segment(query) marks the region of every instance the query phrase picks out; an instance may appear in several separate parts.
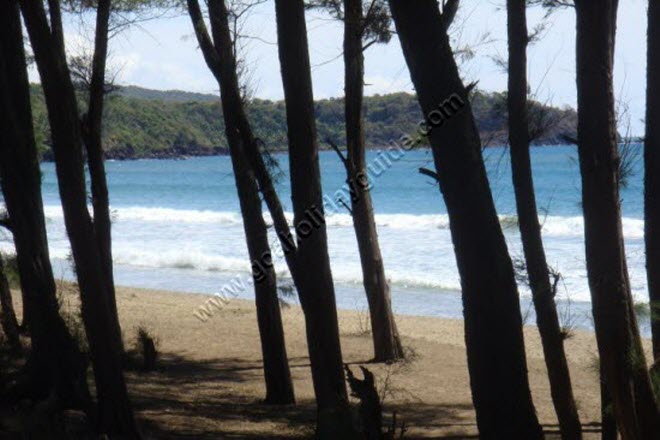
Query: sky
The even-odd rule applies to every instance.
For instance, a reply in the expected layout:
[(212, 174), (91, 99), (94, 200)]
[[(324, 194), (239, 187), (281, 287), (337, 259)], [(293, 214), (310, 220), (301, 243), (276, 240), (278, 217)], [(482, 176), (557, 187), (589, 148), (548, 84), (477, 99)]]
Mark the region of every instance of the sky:
[[(181, 90), (217, 94), (218, 86), (205, 64), (197, 45), (189, 19), (186, 15), (149, 21), (125, 31), (111, 40), (110, 69), (117, 71), (117, 83), (163, 90)], [(464, 0), (452, 30), (454, 48), (470, 45), (474, 48), (475, 57), (460, 64), (465, 81), (478, 81), (478, 88), (487, 91), (506, 91), (506, 74), (493, 62), (494, 57), (507, 58), (505, 0)], [(540, 100), (558, 106), (576, 106), (575, 74), (575, 13), (571, 8), (552, 14), (540, 41), (530, 47), (528, 66), (531, 89)], [(643, 135), (646, 77), (646, 0), (623, 0), (620, 4), (615, 66), (615, 91), (618, 99), (629, 107), (632, 135)], [(273, 1), (268, 1), (253, 11), (244, 24), (244, 56), (249, 66), (251, 86), (255, 97), (274, 100), (282, 99), (283, 95), (276, 43), (277, 41)], [(307, 21), (315, 98), (343, 97), (342, 24), (317, 12), (308, 12)], [(366, 52), (365, 77), (367, 95), (414, 91), (398, 40), (395, 35), (390, 44), (373, 46)], [(67, 43), (69, 51), (74, 52), (88, 45), (72, 23), (67, 23)], [(545, 11), (533, 7), (528, 13), (530, 30), (543, 19)], [(36, 72), (31, 72), (33, 79), (37, 80)]]

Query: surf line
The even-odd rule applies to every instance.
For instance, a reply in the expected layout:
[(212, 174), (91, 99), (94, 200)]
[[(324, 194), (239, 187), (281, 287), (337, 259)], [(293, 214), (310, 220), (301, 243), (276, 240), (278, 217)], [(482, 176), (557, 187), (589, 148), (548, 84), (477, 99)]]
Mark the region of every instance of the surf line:
[[(367, 167), (367, 171), (358, 173), (354, 178), (348, 179), (346, 183), (334, 193), (334, 199), (326, 194), (322, 198), (322, 206), (312, 205), (305, 212), (302, 219), (295, 222), (296, 242), (309, 238), (313, 231), (326, 224), (325, 218), (339, 213), (342, 207), (349, 209), (347, 199), (354, 203), (359, 202), (360, 194), (372, 189), (375, 181), (408, 153), (427, 139), (433, 130), (443, 125), (466, 106), (466, 102), (455, 92), (444, 100), (421, 121), (417, 125), (415, 134), (404, 134), (397, 140), (390, 140), (386, 151), (380, 151), (377, 156)], [(237, 297), (255, 282), (259, 283), (267, 278), (274, 265), (272, 250), (251, 262), (252, 272), (250, 276), (239, 274), (193, 312), (194, 316), (204, 323), (214, 316), (215, 312), (223, 309), (232, 299)], [(270, 245), (276, 257), (281, 258), (292, 252), (296, 248), (292, 236), (282, 231), (276, 231), (277, 238)]]

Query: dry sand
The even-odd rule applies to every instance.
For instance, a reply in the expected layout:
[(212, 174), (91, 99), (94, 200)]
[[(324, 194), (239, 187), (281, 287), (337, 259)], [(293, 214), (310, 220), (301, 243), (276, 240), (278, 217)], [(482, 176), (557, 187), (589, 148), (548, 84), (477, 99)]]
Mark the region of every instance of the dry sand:
[[(259, 402), (264, 396), (259, 339), (254, 305), (251, 301), (233, 300), (204, 324), (192, 313), (207, 300), (208, 296), (126, 288), (118, 288), (118, 302), (127, 348), (134, 346), (137, 327), (142, 326), (158, 339), (158, 348), (161, 355), (158, 371), (146, 374), (128, 373), (129, 386), (141, 425), (148, 439), (273, 439), (310, 438), (314, 419), (313, 393), (301, 310), (296, 305), (282, 309), (287, 345), (298, 405), (289, 407), (268, 407)], [(412, 316), (397, 316), (398, 327), (409, 355), (408, 362), (391, 365), (367, 365), (378, 377), (380, 390), (385, 392), (385, 412), (396, 412), (409, 428), (405, 439), (428, 438), (463, 439), (476, 437), (475, 415), (472, 407), (467, 370), (462, 321)], [(598, 438), (600, 414), (595, 338), (590, 332), (576, 331), (566, 344), (578, 407), (589, 438)], [(546, 432), (556, 434), (557, 428), (538, 333), (535, 327), (527, 327), (525, 331), (530, 381), (538, 414)], [(340, 310), (341, 341), (345, 362), (355, 366), (368, 364), (373, 349), (364, 313)], [(75, 311), (77, 301), (73, 292), (65, 295), (65, 307)]]

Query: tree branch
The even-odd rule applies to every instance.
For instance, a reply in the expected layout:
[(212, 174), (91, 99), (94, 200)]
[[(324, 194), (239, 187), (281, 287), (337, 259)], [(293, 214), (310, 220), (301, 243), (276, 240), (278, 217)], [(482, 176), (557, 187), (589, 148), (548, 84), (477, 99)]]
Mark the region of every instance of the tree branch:
[(476, 81), (469, 83), (465, 88), (467, 94), (469, 95), (476, 86), (478, 85), (479, 81)]
[(187, 0), (188, 11), (194, 28), (197, 40), (206, 62), (209, 68), (219, 82), (220, 60), (214, 44), (208, 32), (198, 0)]
[(332, 140), (328, 138), (326, 141), (330, 146), (337, 154), (348, 172), (349, 169), (349, 165), (348, 160), (341, 150), (339, 148)]
[(48, 0), (49, 9), (50, 23), (51, 38), (58, 46), (63, 52), (65, 47), (64, 38), (64, 33), (63, 29), (62, 18), (59, 0)]
[(443, 5), (442, 18), (445, 31), (448, 31), (455, 18), (459, 6), (460, 0), (446, 0)]
[(372, 19), (372, 15), (376, 5), (377, 0), (372, 0), (365, 14), (364, 13), (363, 22), (361, 28), (361, 34), (364, 35), (368, 26), (369, 21)]
[(422, 168), (419, 168), (419, 173), (421, 174), (432, 178), (438, 182), (440, 181), (440, 179), (439, 175), (435, 172), (427, 168)]
[(346, 202), (343, 198), (339, 198), (337, 201), (342, 205), (343, 205), (348, 212), (349, 212), (352, 216), (353, 212), (351, 208)]
[(363, 46), (362, 51), (364, 52), (373, 45), (379, 42), (377, 39), (373, 39), (364, 45)]

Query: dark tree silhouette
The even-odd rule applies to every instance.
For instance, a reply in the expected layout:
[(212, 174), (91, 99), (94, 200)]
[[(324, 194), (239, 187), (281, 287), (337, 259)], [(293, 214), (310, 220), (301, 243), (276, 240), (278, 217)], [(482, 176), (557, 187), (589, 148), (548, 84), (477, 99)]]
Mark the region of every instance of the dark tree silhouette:
[(570, 375), (564, 349), (564, 339), (554, 298), (556, 293), (551, 280), (543, 244), (535, 197), (530, 155), (530, 119), (528, 111), (527, 50), (529, 39), (526, 14), (526, 0), (507, 0), (508, 22), (508, 104), (509, 134), (512, 174), (520, 231), (526, 263), (526, 269), (533, 298), (551, 389), (551, 393), (563, 440), (581, 439), (581, 426), (573, 393)]
[(109, 303), (110, 290), (103, 258), (99, 249), (92, 219), (87, 207), (83, 151), (83, 137), (75, 91), (67, 65), (60, 2), (55, 0), (48, 2), (48, 13), (41, 1), (26, 1), (21, 2), (23, 15), (30, 39), (45, 95), (52, 136), (53, 149), (65, 224), (71, 245), (81, 297), (82, 314), (91, 354), (98, 400), (98, 430), (102, 433), (129, 439), (139, 438), (122, 371), (122, 360), (114, 348), (118, 346), (116, 329), (112, 316), (112, 308)]
[(593, 1), (575, 0), (577, 19), (578, 150), (581, 171), (587, 269), (591, 293), (594, 318), (604, 384), (612, 399), (612, 404), (618, 427), (624, 439), (645, 439), (660, 438), (660, 414), (654, 397), (634, 311), (627, 269), (622, 229), (619, 189), (619, 160), (613, 87), (614, 49), (618, 0)]
[[(390, 8), (422, 110), (429, 120), (426, 128), (432, 147), (438, 182), (446, 203), (451, 225), (451, 233), (461, 280), (464, 309), (467, 353), (473, 400), (477, 415), (477, 422), (481, 439), (541, 439), (543, 435), (532, 401), (528, 380), (519, 301), (513, 267), (498, 219), (486, 175), (479, 136), (468, 99), (468, 91), (461, 81), (437, 1), (433, 0), (390, 0)], [(464, 103), (456, 112), (447, 114), (443, 104), (451, 97)], [(431, 119), (442, 122), (430, 129)]]
[(286, 105), (292, 197), (294, 212), (294, 223), (298, 245), (296, 255), (297, 286), (302, 307), (304, 312), (314, 388), (318, 410), (317, 437), (324, 439), (350, 439), (356, 436), (351, 420), (344, 376), (334, 289), (327, 246), (327, 233), (324, 218), (313, 95), (303, 0), (275, 0), (279, 52)]
[(110, 0), (98, 0), (96, 7), (96, 17), (95, 44), (91, 67), (91, 77), (89, 83), (87, 112), (82, 119), (83, 137), (87, 155), (87, 162), (89, 170), (93, 212), (93, 227), (96, 240), (102, 262), (108, 288), (108, 300), (112, 330), (116, 333), (114, 349), (119, 356), (123, 356), (124, 349), (116, 302), (113, 268), (110, 207), (104, 160), (102, 137), (102, 121), (105, 95), (106, 91), (106, 63), (108, 54), (109, 26), (112, 5)]
[[(385, 273), (374, 216), (373, 205), (369, 188), (365, 150), (366, 151), (363, 118), (364, 78), (364, 41), (369, 21), (375, 19), (370, 15), (380, 11), (368, 10), (365, 18), (362, 0), (344, 0), (344, 51), (345, 73), (345, 110), (347, 155), (344, 162), (353, 193), (351, 197), (351, 210), (361, 262), (365, 289), (369, 306), (375, 360), (382, 362), (391, 361), (405, 357), (403, 351), (391, 306), (390, 288)], [(385, 38), (389, 40), (389, 32)], [(378, 1), (371, 4), (377, 5)]]
[(213, 40), (207, 30), (198, 0), (188, 0), (187, 5), (199, 44), (209, 68), (217, 80), (220, 87), (225, 130), (230, 150), (249, 254), (253, 265), (253, 269), (258, 323), (260, 332), (266, 385), (266, 402), (274, 404), (290, 404), (295, 402), (293, 386), (289, 367), (279, 302), (276, 275), (272, 263), (271, 249), (268, 240), (267, 226), (263, 218), (262, 207), (257, 180), (246, 156), (244, 145), (250, 142), (256, 151), (256, 140), (252, 134), (245, 110), (238, 78), (236, 56), (229, 22), (227, 5), (224, 0), (211, 0), (207, 1)]
[(374, 44), (390, 42), (391, 36), (391, 22), (386, 0), (316, 0), (307, 7), (321, 8), (344, 24), (343, 54), (345, 69), (345, 98), (344, 102), (346, 133), (346, 156), (332, 140), (328, 140), (344, 165), (351, 194), (350, 211), (353, 221), (361, 263), (365, 290), (368, 301), (375, 361), (382, 362), (393, 361), (405, 357), (392, 310), (389, 284), (386, 278), (378, 237), (367, 169), (364, 121), (364, 51)]
[(49, 256), (41, 191), (41, 178), (36, 145), (32, 123), (29, 84), (18, 0), (9, 0), (0, 5), (0, 181), (9, 218), (16, 252), (19, 276), (23, 293), (25, 320), (30, 333), (31, 345), (27, 366), (27, 386), (20, 392), (35, 402), (54, 395), (63, 407), (87, 408), (89, 401), (86, 379), (86, 363), (59, 313), (55, 282)]
[(653, 350), (655, 360), (660, 359), (660, 80), (658, 76), (660, 72), (660, 5), (658, 1), (650, 0), (648, 10), (647, 89), (646, 127), (644, 156), (645, 170), (645, 227), (646, 261), (652, 322)]

